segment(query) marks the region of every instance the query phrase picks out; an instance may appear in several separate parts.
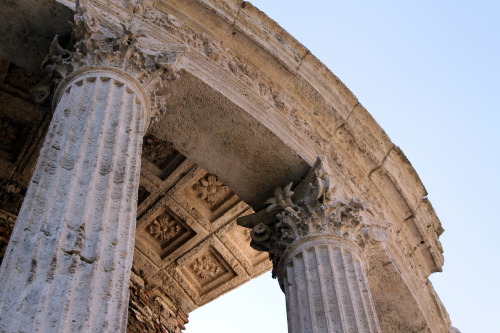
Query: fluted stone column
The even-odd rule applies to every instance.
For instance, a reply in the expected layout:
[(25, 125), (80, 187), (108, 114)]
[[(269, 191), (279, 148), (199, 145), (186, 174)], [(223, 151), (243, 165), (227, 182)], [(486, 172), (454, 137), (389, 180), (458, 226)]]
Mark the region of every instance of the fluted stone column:
[(123, 332), (126, 326), (128, 303), (128, 287), (134, 247), (137, 194), (140, 171), (140, 155), (149, 105), (144, 90), (133, 77), (117, 69), (88, 67), (74, 73), (60, 85), (57, 106), (29, 188), (15, 227), (0, 273), (0, 332)]
[(0, 332), (126, 332), (129, 292), (128, 288), (134, 248), (137, 197), (140, 173), (140, 159), (143, 136), (151, 118), (159, 112), (166, 94), (162, 83), (175, 75), (169, 67), (176, 59), (177, 53), (159, 48), (157, 43), (126, 29), (119, 21), (112, 23), (113, 15), (103, 15), (88, 3), (86, 7), (78, 7), (75, 16), (75, 32), (77, 42), (70, 51), (59, 46), (56, 35), (41, 70), (47, 76), (33, 91), (35, 100), (43, 104), (57, 85), (53, 100), (54, 114), (34, 173), (12, 234), (0, 272)]
[(378, 333), (380, 330), (366, 274), (366, 262), (363, 251), (374, 244), (385, 241), (385, 232), (378, 226), (374, 225), (372, 215), (359, 200), (344, 201), (343, 194), (332, 185), (327, 163), (325, 157), (320, 157), (311, 171), (301, 183), (292, 191), (290, 183), (285, 189), (277, 188), (274, 197), (268, 200), (269, 207), (262, 211), (240, 218), (238, 224), (252, 229), (252, 247), (258, 250), (268, 251), (274, 264), (273, 276), (278, 278), (280, 285), (286, 296), (288, 323), (288, 332), (293, 333), (322, 333), (327, 332)]
[(292, 249), (283, 260), (283, 266), (280, 273), (287, 303), (288, 321), (291, 332), (380, 332), (373, 306), (364, 266), (361, 258), (351, 246), (328, 236), (312, 237), (303, 240)]

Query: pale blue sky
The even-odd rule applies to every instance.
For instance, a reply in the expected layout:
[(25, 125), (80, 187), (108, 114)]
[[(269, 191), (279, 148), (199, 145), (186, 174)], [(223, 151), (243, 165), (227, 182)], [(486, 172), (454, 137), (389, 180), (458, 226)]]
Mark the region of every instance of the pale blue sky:
[[(500, 208), (500, 106), (500, 1), (394, 1), (326, 1), (256, 0), (251, 2), (280, 24), (332, 70), (351, 90), (385, 130), (395, 144), (400, 146), (419, 174), (445, 230), (441, 238), (445, 253), (443, 272), (432, 274), (431, 279), (455, 326), (463, 333), (499, 333), (500, 303), (500, 213), (495, 209)], [(187, 333), (240, 333), (253, 332), (266, 333), (287, 332), (284, 298), (276, 282), (267, 274), (193, 312), (187, 327)]]

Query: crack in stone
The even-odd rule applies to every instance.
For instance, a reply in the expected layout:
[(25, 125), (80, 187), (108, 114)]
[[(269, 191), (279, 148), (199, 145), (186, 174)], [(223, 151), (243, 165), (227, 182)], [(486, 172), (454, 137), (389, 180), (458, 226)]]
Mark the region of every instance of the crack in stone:
[(368, 177), (370, 179), (372, 174), (379, 169), (384, 165), (386, 160), (391, 152), (397, 147), (396, 145), (392, 144), (391, 148), (387, 152), (379, 165), (369, 172)]
[[(238, 11), (236, 13), (234, 17), (234, 19), (229, 27), (226, 31), (226, 33), (227, 33), (233, 29), (238, 19), (239, 15), (242, 10), (242, 8), (245, 8), (247, 3), (246, 1), (242, 1), (240, 6), (238, 7)], [(232, 34), (235, 35), (235, 33)]]
[(300, 58), (300, 62), (297, 68), (293, 74), (293, 76), (287, 80), (286, 81), (283, 86), (283, 87), (287, 87), (289, 82), (294, 79), (299, 75), (299, 72), (303, 63), (305, 59), (310, 53), (309, 49), (306, 49), (306, 53), (302, 56)]
[(334, 131), (335, 134), (336, 132), (347, 124), (350, 118), (354, 112), (355, 109), (360, 105), (359, 100), (353, 107), (344, 122), (337, 127)]
[(97, 256), (91, 257), (93, 258), (88, 258), (81, 254), (80, 250), (74, 250), (76, 249), (70, 250), (64, 250), (63, 248), (63, 252), (66, 254), (71, 255), (77, 255), (80, 259), (80, 260), (90, 264), (94, 263), (97, 259)]

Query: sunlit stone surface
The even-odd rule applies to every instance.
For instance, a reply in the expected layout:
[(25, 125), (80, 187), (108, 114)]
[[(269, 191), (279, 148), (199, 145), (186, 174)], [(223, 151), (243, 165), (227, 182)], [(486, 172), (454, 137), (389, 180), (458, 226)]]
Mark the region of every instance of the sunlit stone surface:
[[(349, 89), (302, 45), (249, 2), (222, 0), (87, 0), (33, 1), (2, 1), (0, 11), (0, 95), (0, 332), (179, 332), (184, 329), (190, 312), (272, 268), (287, 298), (289, 332), (457, 332), (427, 277), (444, 265), (439, 238), (443, 230), (419, 178), (401, 150), (387, 136)], [(324, 168), (317, 168), (318, 155)]]

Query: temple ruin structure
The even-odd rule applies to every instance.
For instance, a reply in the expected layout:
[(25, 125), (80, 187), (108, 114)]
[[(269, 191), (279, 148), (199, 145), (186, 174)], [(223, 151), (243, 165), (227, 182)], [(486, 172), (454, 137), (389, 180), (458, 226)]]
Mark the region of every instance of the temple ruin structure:
[(147, 332), (178, 333), (184, 329), (190, 312), (271, 269), (286, 297), (289, 332), (426, 332), (439, 333), (456, 332), (427, 276), (442, 269), (443, 259), (439, 237), (443, 230), (418, 176), (407, 159), (344, 84), (296, 40), (252, 4), (239, 0), (22, 0), (0, 2), (0, 332)]

